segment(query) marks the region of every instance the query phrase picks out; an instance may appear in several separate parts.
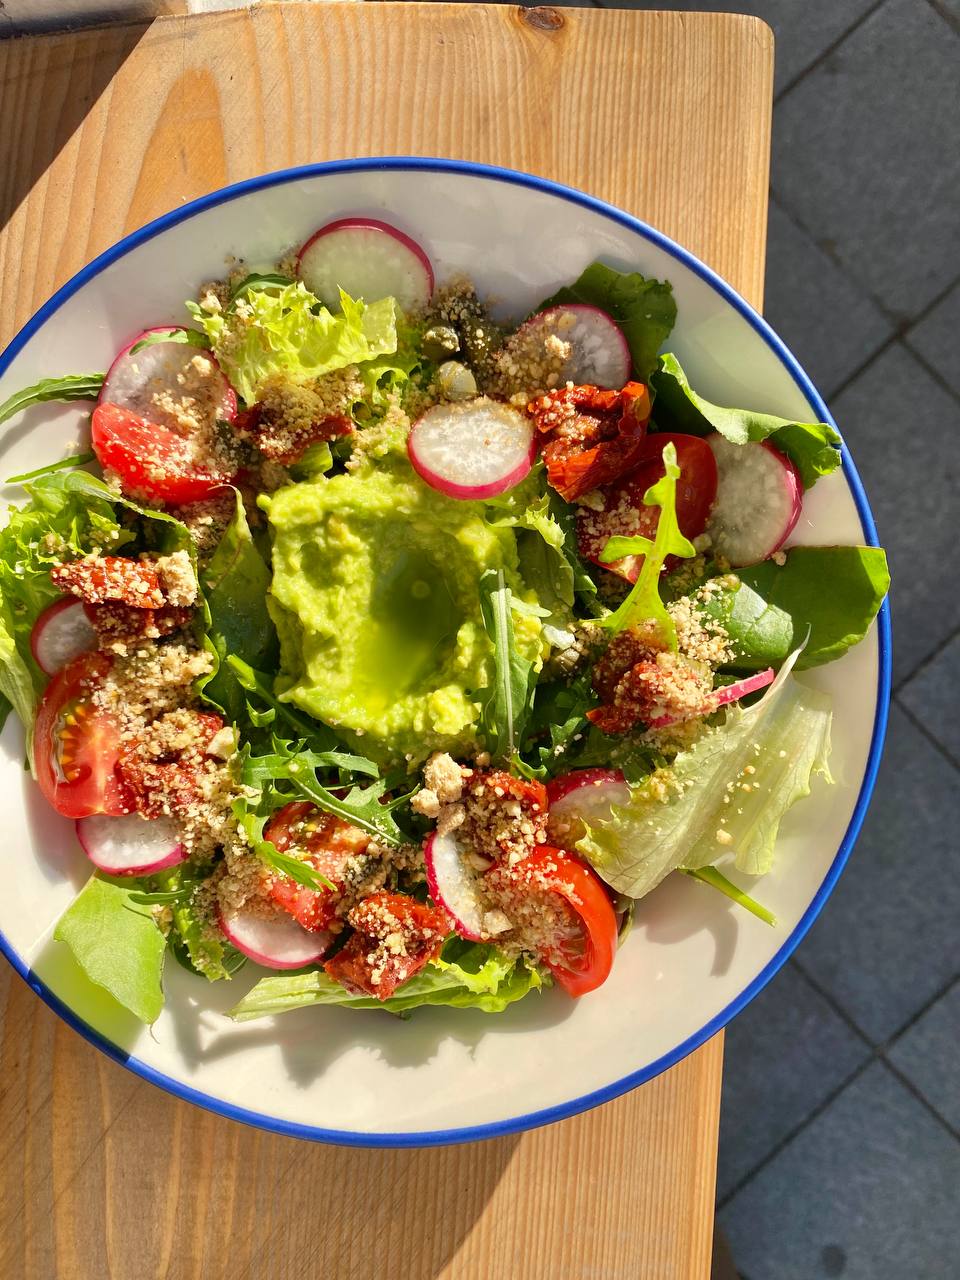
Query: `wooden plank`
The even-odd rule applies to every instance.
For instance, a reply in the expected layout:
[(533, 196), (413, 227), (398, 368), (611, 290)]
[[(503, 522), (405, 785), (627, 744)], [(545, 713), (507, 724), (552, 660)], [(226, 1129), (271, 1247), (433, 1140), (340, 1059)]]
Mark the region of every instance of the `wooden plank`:
[[(119, 236), (181, 201), (254, 173), (312, 160), (371, 154), (435, 154), (505, 164), (567, 182), (636, 212), (693, 249), (759, 305), (762, 285), (773, 45), (768, 28), (747, 17), (442, 5), (286, 5), (0, 43), (0, 341), (5, 342), (62, 281)], [(552, 1280), (556, 1277), (705, 1277), (709, 1272), (721, 1055), (720, 1036), (656, 1082), (594, 1112), (535, 1133), (447, 1150), (385, 1153), (324, 1148), (257, 1132), (182, 1105), (110, 1063), (57, 1020), (9, 970), (0, 971), (0, 1276), (92, 1280), (162, 1277), (247, 1280), (319, 1273), (349, 1280), (363, 1277)]]

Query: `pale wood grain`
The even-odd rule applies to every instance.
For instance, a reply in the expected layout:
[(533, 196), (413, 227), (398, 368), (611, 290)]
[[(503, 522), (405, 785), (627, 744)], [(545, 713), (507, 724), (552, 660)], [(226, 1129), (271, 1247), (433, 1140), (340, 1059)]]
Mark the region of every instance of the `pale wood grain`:
[[(5, 341), (64, 279), (119, 236), (184, 200), (251, 174), (311, 160), (380, 153), (435, 154), (505, 164), (568, 182), (638, 213), (695, 251), (759, 305), (763, 270), (772, 62), (771, 34), (754, 19), (728, 16), (556, 10), (538, 19), (510, 8), (449, 5), (304, 6), (291, 3), (243, 12), (0, 43), (0, 340)], [(183, 1105), (138, 1080), (79, 1040), (6, 967), (0, 973), (0, 1280), (122, 1280), (302, 1277), (480, 1280), (562, 1280), (584, 1277), (672, 1280), (709, 1274), (722, 1038), (638, 1091), (588, 1114), (532, 1134), (447, 1150), (385, 1153), (325, 1148), (257, 1132)]]

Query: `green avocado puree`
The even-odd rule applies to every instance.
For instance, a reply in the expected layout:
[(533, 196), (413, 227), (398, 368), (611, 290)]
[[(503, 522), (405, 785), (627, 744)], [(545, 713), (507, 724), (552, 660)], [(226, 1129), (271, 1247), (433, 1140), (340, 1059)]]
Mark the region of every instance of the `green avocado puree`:
[[(464, 752), (478, 745), (478, 692), (493, 679), (493, 648), (483, 626), (477, 582), (486, 568), (503, 569), (507, 584), (523, 599), (531, 599), (518, 574), (515, 536), (511, 528), (491, 528), (479, 503), (448, 498), (422, 483), (404, 458), (392, 458), (359, 471), (287, 486), (260, 500), (269, 517), (273, 545), (273, 582), (269, 605), (281, 638), (280, 697), (337, 729), (356, 749), (381, 762), (419, 762), (436, 749)], [(535, 617), (515, 617), (517, 646), (534, 661), (541, 655), (540, 623)]]

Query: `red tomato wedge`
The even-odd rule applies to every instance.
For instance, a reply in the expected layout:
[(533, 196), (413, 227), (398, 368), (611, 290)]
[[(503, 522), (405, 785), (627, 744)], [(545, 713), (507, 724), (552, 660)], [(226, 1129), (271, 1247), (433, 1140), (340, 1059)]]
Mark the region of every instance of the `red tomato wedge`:
[(315, 890), (302, 886), (288, 877), (277, 877), (270, 883), (271, 897), (304, 928), (314, 932), (324, 930), (332, 922), (350, 860), (364, 854), (371, 838), (360, 829), (333, 815), (323, 812), (309, 802), (291, 802), (278, 811), (266, 827), (264, 835), (281, 853), (296, 847), (306, 853), (306, 862), (330, 881), (333, 887)]
[[(677, 517), (681, 531), (691, 540), (703, 533), (717, 492), (717, 464), (711, 448), (704, 438), (685, 434), (664, 432), (645, 437), (640, 461), (625, 477), (601, 490), (604, 501), (603, 511), (581, 506), (577, 515), (578, 548), (585, 559), (601, 565), (600, 554), (611, 536), (655, 536), (660, 513), (660, 507), (643, 505), (644, 493), (665, 474), (661, 451), (668, 442), (674, 444), (681, 473), (677, 483)], [(603, 566), (633, 582), (637, 581), (643, 561), (643, 556), (630, 556)]]
[[(557, 982), (572, 996), (580, 996), (596, 989), (606, 980), (612, 968), (617, 945), (617, 925), (615, 913), (606, 889), (594, 871), (576, 857), (549, 846), (541, 846), (536, 852), (508, 871), (517, 889), (527, 887), (534, 893), (551, 892), (561, 896), (568, 909), (565, 913), (568, 922), (563, 935), (543, 958)], [(502, 868), (490, 875), (504, 875)]]
[(44, 798), (63, 816), (76, 819), (96, 814), (121, 815), (134, 811), (133, 799), (118, 773), (119, 729), (112, 716), (94, 707), (92, 694), (110, 669), (111, 657), (101, 653), (88, 653), (75, 658), (56, 675), (47, 687), (38, 709), (35, 725), (34, 755), (37, 780)]
[(97, 404), (92, 416), (92, 447), (102, 468), (118, 473), (125, 493), (147, 495), (150, 499), (173, 505), (182, 505), (202, 500), (218, 487), (230, 483), (233, 477), (226, 472), (202, 467), (191, 461), (186, 440), (172, 430), (149, 421), (115, 404)]

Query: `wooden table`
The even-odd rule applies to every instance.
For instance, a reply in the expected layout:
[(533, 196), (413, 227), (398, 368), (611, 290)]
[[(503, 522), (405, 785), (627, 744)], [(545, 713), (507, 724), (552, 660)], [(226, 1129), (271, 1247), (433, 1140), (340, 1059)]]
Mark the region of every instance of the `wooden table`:
[[(640, 215), (692, 249), (759, 305), (763, 278), (773, 39), (761, 22), (739, 16), (416, 4), (285, 5), (0, 43), (0, 339), (4, 343), (54, 289), (105, 246), (172, 206), (235, 179), (305, 161), (369, 154), (433, 154), (504, 164), (578, 186)], [(486, 1280), (562, 1280), (589, 1277), (671, 1280), (709, 1275), (722, 1047), (719, 1036), (658, 1080), (596, 1111), (534, 1133), (456, 1148), (388, 1153), (327, 1148), (252, 1130), (180, 1103), (113, 1064), (55, 1018), (5, 965), (0, 972), (0, 1280), (123, 1280), (291, 1277)]]

